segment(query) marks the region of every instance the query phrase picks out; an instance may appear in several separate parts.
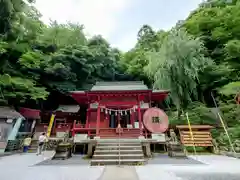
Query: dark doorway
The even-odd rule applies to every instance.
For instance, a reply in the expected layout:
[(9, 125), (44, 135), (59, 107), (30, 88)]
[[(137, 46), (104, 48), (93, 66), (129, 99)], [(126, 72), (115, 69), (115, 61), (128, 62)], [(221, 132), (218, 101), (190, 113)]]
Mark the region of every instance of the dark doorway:
[(112, 128), (116, 128), (117, 126), (117, 115), (116, 117), (115, 113), (111, 113), (113, 114), (109, 114), (109, 127)]
[(130, 113), (127, 113), (120, 116), (120, 123), (122, 128), (127, 128), (127, 125), (130, 124), (131, 124), (130, 121)]

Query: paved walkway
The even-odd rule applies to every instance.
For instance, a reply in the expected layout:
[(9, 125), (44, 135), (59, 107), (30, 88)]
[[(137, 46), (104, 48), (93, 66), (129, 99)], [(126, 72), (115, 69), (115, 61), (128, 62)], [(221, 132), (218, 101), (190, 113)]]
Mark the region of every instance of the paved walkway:
[(84, 164), (64, 165), (35, 165), (52, 157), (53, 153), (51, 152), (45, 152), (45, 154), (40, 156), (33, 154), (13, 155), (0, 158), (0, 180), (41, 180), (117, 180), (191, 180), (240, 180), (240, 160), (234, 158), (222, 156), (212, 155), (191, 156), (189, 157), (201, 162), (203, 164), (164, 164), (164, 161), (160, 164), (149, 164), (145, 166), (127, 167), (110, 166), (104, 167), (100, 166), (92, 167)]

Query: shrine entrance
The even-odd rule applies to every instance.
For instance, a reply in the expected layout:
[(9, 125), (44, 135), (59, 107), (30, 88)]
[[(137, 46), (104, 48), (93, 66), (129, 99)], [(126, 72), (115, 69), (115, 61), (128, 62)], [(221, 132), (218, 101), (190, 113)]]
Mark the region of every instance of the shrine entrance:
[(125, 113), (127, 114), (117, 115), (113, 114), (109, 114), (109, 128), (117, 128), (118, 124), (120, 123), (121, 127), (124, 128), (129, 128), (128, 125), (131, 124), (130, 119), (130, 113)]

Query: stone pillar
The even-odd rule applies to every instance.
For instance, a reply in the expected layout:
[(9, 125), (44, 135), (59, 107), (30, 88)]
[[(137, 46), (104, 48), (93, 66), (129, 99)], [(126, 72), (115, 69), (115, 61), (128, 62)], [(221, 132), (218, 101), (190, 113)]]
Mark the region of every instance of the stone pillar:
[(144, 154), (148, 157), (151, 157), (152, 156), (150, 147), (150, 143), (143, 143), (144, 150)]
[(90, 141), (88, 144), (88, 148), (87, 155), (89, 157), (91, 157), (93, 153), (92, 150), (93, 152), (93, 145)]

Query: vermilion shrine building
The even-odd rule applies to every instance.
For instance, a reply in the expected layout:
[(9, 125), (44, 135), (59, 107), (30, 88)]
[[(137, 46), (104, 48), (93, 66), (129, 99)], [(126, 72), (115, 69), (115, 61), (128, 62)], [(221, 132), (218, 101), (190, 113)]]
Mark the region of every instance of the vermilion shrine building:
[[(66, 131), (71, 131), (72, 135), (79, 134), (86, 134), (91, 137), (109, 138), (119, 136), (126, 138), (135, 138), (141, 136), (146, 136), (154, 129), (150, 126), (154, 126), (155, 120), (151, 117), (151, 120), (147, 120), (147, 114), (144, 120), (144, 112), (151, 107), (151, 102), (162, 102), (168, 95), (168, 91), (153, 91), (141, 82), (137, 81), (125, 82), (98, 82), (88, 91), (77, 91), (69, 92), (69, 94), (79, 105), (61, 106), (55, 112), (44, 112), (40, 113), (36, 111), (23, 109), (21, 113), (26, 117), (35, 115), (35, 119), (46, 119), (45, 123), (37, 121), (35, 131), (37, 132), (41, 132), (45, 131), (49, 123), (51, 113), (56, 115), (51, 134), (53, 136)], [(121, 127), (121, 131), (120, 133), (115, 129), (119, 129), (116, 127)], [(151, 115), (153, 113), (147, 113)], [(162, 116), (157, 114), (156, 116)]]

